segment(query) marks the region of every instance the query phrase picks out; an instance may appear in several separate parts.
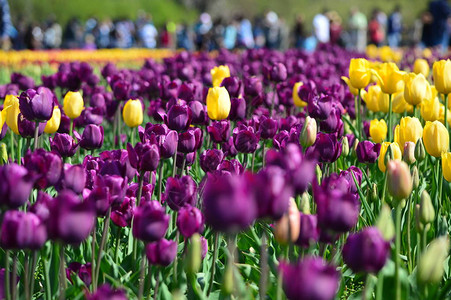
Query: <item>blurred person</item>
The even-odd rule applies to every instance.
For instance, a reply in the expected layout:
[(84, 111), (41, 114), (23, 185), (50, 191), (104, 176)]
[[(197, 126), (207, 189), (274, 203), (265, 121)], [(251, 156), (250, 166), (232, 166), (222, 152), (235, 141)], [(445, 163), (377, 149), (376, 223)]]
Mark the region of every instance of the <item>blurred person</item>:
[(449, 17), (450, 19), (451, 9), (449, 3), (445, 0), (434, 0), (429, 3), (429, 11), (432, 17), (432, 21), (431, 26), (432, 26), (431, 35), (430, 46), (441, 46), (443, 52), (448, 48), (449, 35), (448, 24)]
[(266, 30), (263, 17), (259, 16), (257, 16), (254, 20), (253, 33), (255, 44), (255, 48), (261, 48), (265, 47), (266, 43), (266, 38), (265, 36)]
[(243, 48), (245, 48), (249, 49), (254, 48), (254, 39), (252, 29), (252, 24), (249, 19), (245, 18), (243, 16), (239, 18), (239, 23), (237, 35), (237, 41), (238, 47)]
[(366, 15), (359, 11), (358, 7), (352, 7), (351, 10), (350, 18), (348, 22), (349, 31), (350, 37), (349, 44), (349, 48), (361, 52), (365, 50), (367, 42), (367, 24), (368, 26)]
[(379, 11), (378, 9), (374, 9), (372, 13), (372, 16), (368, 26), (368, 32), (370, 43), (375, 45), (379, 47), (380, 46), (382, 45), (384, 40), (385, 40), (385, 32), (383, 27), (378, 18)]
[(12, 44), (11, 40), (17, 36), (17, 32), (12, 23), (11, 18), (9, 5), (7, 0), (0, 0), (0, 17), (1, 15), (0, 26), (1, 48), (5, 50), (7, 50), (11, 48)]
[(288, 26), (286, 23), (285, 19), (281, 18), (280, 18), (279, 22), (280, 26), (279, 41), (279, 49), (282, 50), (286, 50), (289, 48), (290, 44), (290, 39), (289, 34), (290, 36), (290, 31)]
[(60, 25), (56, 22), (53, 16), (48, 20), (46, 29), (44, 30), (44, 34), (43, 38), (44, 46), (47, 49), (57, 49), (61, 47), (62, 39), (62, 29)]
[(186, 23), (184, 23), (177, 26), (176, 39), (176, 47), (179, 49), (184, 49), (189, 50), (187, 51), (193, 50), (193, 40), (192, 33), (189, 27)]
[(82, 29), (79, 21), (78, 18), (74, 17), (67, 23), (63, 32), (63, 48), (79, 48), (81, 44), (82, 35), (83, 35)]
[(94, 35), (96, 39), (96, 42), (97, 48), (110, 48), (111, 46), (111, 33), (113, 29), (113, 25), (110, 19), (100, 21), (95, 31)]
[(341, 37), (343, 28), (342, 25), (342, 20), (338, 13), (335, 11), (330, 11), (327, 15), (330, 21), (330, 42), (333, 44), (341, 45), (342, 47), (342, 39)]
[(301, 48), (304, 46), (305, 36), (305, 29), (304, 18), (302, 14), (298, 14), (296, 18), (296, 19), (293, 31), (294, 46), (297, 48)]
[(15, 37), (12, 42), (13, 44), (13, 49), (16, 50), (21, 50), (26, 49), (25, 40), (25, 36), (27, 29), (27, 24), (23, 16), (19, 15), (14, 23), (16, 24), (17, 31), (17, 35)]
[(401, 9), (399, 5), (396, 5), (393, 11), (390, 15), (388, 19), (387, 36), (388, 45), (392, 48), (397, 48), (399, 47), (401, 43), (402, 33), (402, 20)]
[(157, 47), (157, 42), (158, 32), (152, 21), (152, 19), (150, 15), (148, 16), (143, 16), (141, 20), (136, 24), (139, 26), (137, 31), (138, 35), (138, 39), (140, 43), (140, 47), (141, 46), (145, 48), (150, 48), (152, 49)]
[(318, 13), (313, 19), (314, 36), (315, 36), (319, 43), (328, 43), (330, 39), (330, 22), (326, 15), (327, 13), (327, 9), (323, 9), (322, 13)]
[(25, 35), (25, 42), (27, 49), (33, 50), (37, 50), (42, 49), (43, 36), (43, 32), (41, 28), (37, 23), (33, 23), (28, 26), (27, 31)]
[(86, 34), (84, 38), (84, 41), (82, 49), (87, 50), (96, 50), (97, 48), (95, 41), (95, 39), (94, 35), (89, 33), (90, 34)]
[(200, 16), (198, 21), (195, 25), (194, 29), (195, 33), (195, 41), (196, 49), (199, 50), (205, 50), (207, 45), (207, 42), (206, 37), (212, 27), (212, 23), (211, 16), (207, 13), (203, 12)]
[(233, 49), (236, 47), (236, 43), (238, 32), (238, 25), (239, 25), (236, 19), (234, 19), (226, 26), (224, 34), (224, 39), (223, 44), (224, 42), (224, 47), (229, 50)]
[(421, 45), (422, 49), (424, 47), (432, 47), (433, 45), (434, 30), (433, 23), (433, 17), (430, 11), (428, 10), (427, 10), (422, 13), (421, 17), (422, 25)]
[(211, 32), (211, 40), (209, 48), (211, 50), (217, 50), (223, 48), (223, 45), (225, 29), (222, 18), (219, 17), (214, 21), (213, 26)]
[(266, 14), (265, 19), (265, 37), (266, 47), (270, 49), (275, 49), (279, 48), (280, 44), (280, 30), (281, 30), (278, 16), (275, 12), (271, 11), (270, 11)]

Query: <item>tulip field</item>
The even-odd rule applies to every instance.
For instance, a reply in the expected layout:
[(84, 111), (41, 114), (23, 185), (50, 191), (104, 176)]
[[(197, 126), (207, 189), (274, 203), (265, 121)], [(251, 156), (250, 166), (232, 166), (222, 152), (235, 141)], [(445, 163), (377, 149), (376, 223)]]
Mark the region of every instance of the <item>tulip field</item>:
[[(331, 45), (322, 45), (314, 53), (292, 50), (281, 52), (261, 49), (211, 53), (168, 52), (156, 59), (142, 57), (129, 66), (112, 55), (110, 62), (92, 60), (74, 50), (71, 55), (88, 61), (53, 62), (50, 67), (35, 65), (32, 75), (16, 64), (0, 87), (1, 106), (0, 123), (0, 197), (1, 211), (0, 248), (0, 299), (296, 299), (319, 300), (344, 299), (450, 299), (451, 165), (449, 129), (451, 122), (451, 61), (431, 51), (397, 50), (369, 47), (367, 53), (354, 53)], [(27, 62), (40, 62), (38, 58), (27, 52)]]

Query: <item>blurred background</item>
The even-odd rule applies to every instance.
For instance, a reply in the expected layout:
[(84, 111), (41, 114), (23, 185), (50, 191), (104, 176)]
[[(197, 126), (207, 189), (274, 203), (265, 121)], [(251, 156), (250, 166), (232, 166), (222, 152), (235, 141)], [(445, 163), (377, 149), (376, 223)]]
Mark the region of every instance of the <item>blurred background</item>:
[(439, 46), (447, 48), (449, 41), (449, 3), (445, 0), (377, 0), (215, 0), (78, 0), (74, 1), (58, 0), (0, 0), (2, 12), (2, 49), (48, 49), (71, 48), (91, 49), (108, 48), (184, 48), (190, 50), (205, 50), (264, 47), (282, 49), (293, 47), (314, 49), (318, 43), (327, 42), (335, 43), (351, 49), (363, 50), (367, 44), (388, 45), (394, 48), (404, 46)]

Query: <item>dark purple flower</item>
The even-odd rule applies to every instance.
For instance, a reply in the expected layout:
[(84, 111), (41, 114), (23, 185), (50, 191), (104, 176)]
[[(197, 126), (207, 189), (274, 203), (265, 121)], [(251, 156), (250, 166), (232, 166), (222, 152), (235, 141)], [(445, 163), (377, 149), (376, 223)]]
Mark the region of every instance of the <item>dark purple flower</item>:
[(319, 238), (319, 231), (317, 217), (318, 216), (314, 215), (300, 213), (300, 232), (296, 244), (302, 247), (308, 248), (311, 244), (317, 242)]
[(165, 267), (171, 264), (174, 260), (177, 254), (177, 244), (175, 241), (163, 239), (147, 244), (145, 249), (147, 258), (148, 258), (149, 264), (154, 265), (164, 266)]
[(254, 152), (257, 148), (259, 140), (259, 138), (252, 127), (243, 125), (241, 125), (233, 130), (233, 139), (235, 147), (239, 152), (244, 153), (250, 153)]
[(10, 208), (17, 208), (21, 206), (26, 203), (29, 197), (34, 184), (34, 176), (26, 170), (27, 169), (14, 163), (7, 164), (0, 167), (0, 204), (6, 206)]
[(103, 144), (104, 136), (104, 131), (103, 127), (98, 125), (91, 124), (86, 126), (81, 137), (81, 139), (79, 143), (80, 147), (81, 147), (88, 150), (92, 150), (101, 148)]
[(53, 138), (49, 137), (51, 150), (56, 153), (60, 155), (62, 157), (71, 157), (75, 155), (77, 149), (78, 143), (77, 145), (75, 141), (69, 134), (63, 133), (64, 134), (59, 133), (55, 133), (55, 135)]
[(309, 98), (307, 107), (309, 115), (314, 118), (320, 120), (326, 120), (330, 115), (332, 111), (333, 107), (333, 101), (331, 97), (327, 96), (315, 96)]
[(204, 172), (210, 172), (216, 170), (218, 166), (222, 161), (224, 157), (224, 155), (222, 151), (218, 149), (207, 149), (201, 154), (200, 159), (200, 165), (201, 167)]
[(244, 170), (244, 168), (242, 164), (236, 159), (231, 159), (233, 160), (224, 160), (218, 165), (217, 170), (223, 172), (227, 172), (232, 175), (239, 175), (243, 174)]
[(332, 162), (336, 161), (341, 154), (342, 150), (342, 145), (338, 140), (336, 134), (328, 134), (319, 132), (315, 142), (312, 146), (307, 149), (307, 155), (317, 156), (320, 162)]
[(235, 233), (239, 231), (247, 229), (254, 221), (258, 213), (257, 205), (249, 186), (244, 178), (245, 175), (240, 176), (234, 175), (225, 175), (208, 173), (207, 181), (204, 188), (203, 199), (203, 210), (206, 222), (209, 225), (215, 230), (228, 233)]
[(75, 194), (72, 191), (66, 190), (59, 193), (57, 197), (48, 203), (49, 217), (46, 222), (48, 235), (50, 239), (64, 242), (66, 244), (78, 245), (88, 237), (91, 232), (94, 225), (95, 217), (95, 211), (91, 202), (87, 201), (83, 201)]
[(341, 112), (337, 107), (333, 108), (331, 112), (326, 119), (320, 122), (319, 124), (321, 131), (328, 133), (337, 133), (341, 135), (341, 132), (340, 132), (343, 128), (343, 122), (341, 118)]
[(199, 209), (190, 205), (186, 205), (178, 211), (176, 224), (180, 232), (185, 238), (189, 238), (195, 233), (201, 234), (204, 229), (204, 217)]
[(349, 191), (354, 194), (358, 193), (357, 187), (354, 181), (354, 179), (352, 175), (353, 174), (359, 185), (362, 183), (362, 179), (363, 175), (362, 171), (357, 167), (355, 166), (350, 166), (347, 170), (343, 170), (341, 171), (339, 176), (344, 178), (348, 181), (349, 185)]
[(39, 87), (37, 90), (29, 89), (21, 93), (19, 100), (20, 111), (24, 116), (27, 120), (37, 122), (44, 122), (48, 120), (52, 117), (54, 105), (54, 96), (52, 92), (47, 88), (43, 87)]
[(133, 197), (125, 197), (123, 202), (118, 207), (114, 208), (113, 209), (111, 213), (111, 219), (116, 226), (123, 227), (130, 226), (132, 218), (133, 218), (133, 213), (135, 206), (135, 198)]
[(188, 153), (193, 152), (196, 148), (196, 139), (195, 132), (194, 128), (189, 128), (188, 130), (184, 132), (179, 134), (178, 141), (178, 151), (182, 153)]
[(231, 98), (237, 98), (240, 96), (241, 88), (241, 81), (238, 77), (234, 76), (230, 76), (232, 77), (228, 77), (224, 78), (220, 86), (222, 86), (226, 88)]
[(140, 206), (135, 208), (132, 232), (134, 237), (141, 240), (145, 242), (152, 242), (157, 241), (164, 237), (168, 228), (169, 221), (170, 217), (166, 214), (164, 209), (159, 202), (155, 201), (149, 201), (143, 202)]
[(170, 108), (165, 119), (165, 122), (168, 127), (173, 130), (180, 131), (178, 132), (188, 129), (191, 123), (192, 119), (192, 113), (190, 108), (186, 105), (173, 104)]
[(364, 141), (359, 142), (356, 148), (356, 153), (358, 161), (362, 163), (375, 163), (378, 159), (381, 147), (381, 144), (378, 143), (376, 144), (370, 141), (366, 140)]
[(287, 78), (287, 70), (286, 66), (282, 63), (276, 63), (269, 67), (263, 68), (263, 74), (264, 72), (266, 78), (271, 81), (276, 83), (285, 81)]
[(197, 186), (194, 180), (189, 176), (184, 176), (180, 178), (178, 177), (169, 177), (167, 180), (164, 198), (172, 209), (178, 211), (182, 207), (187, 204), (195, 206), (197, 201)]
[(192, 101), (188, 103), (189, 108), (191, 109), (192, 115), (192, 124), (202, 125), (207, 123), (208, 121), (208, 117), (206, 107), (205, 105), (198, 101)]
[(41, 148), (33, 152), (29, 151), (24, 158), (24, 165), (28, 170), (36, 178), (35, 187), (41, 189), (53, 186), (58, 183), (62, 174), (63, 170), (63, 163), (61, 158), (59, 155), (52, 152), (48, 152)]
[(128, 299), (124, 290), (120, 289), (112, 288), (107, 284), (100, 286), (94, 293), (88, 296), (88, 300), (126, 300)]
[(227, 142), (230, 136), (230, 122), (226, 120), (220, 120), (222, 121), (217, 121), (212, 123), (212, 125), (207, 127), (207, 130), (210, 135), (211, 140), (216, 143), (220, 144), (224, 142)]
[(9, 210), (4, 215), (1, 228), (1, 238), (0, 242), (3, 249), (25, 249), (38, 250), (43, 246), (47, 239), (47, 234), (45, 226), (37, 215), (31, 212), (26, 213), (19, 211)]
[(157, 169), (160, 159), (159, 147), (155, 144), (145, 143), (138, 143), (135, 145), (134, 149), (130, 143), (127, 144), (127, 148), (129, 160), (132, 167), (136, 169), (140, 172), (150, 171), (154, 171)]
[(10, 80), (12, 84), (16, 84), (18, 85), (20, 90), (25, 90), (32, 89), (35, 87), (35, 83), (33, 79), (33, 78), (23, 75), (24, 74), (14, 72), (14, 73), (11, 74), (10, 79)]
[(263, 84), (261, 80), (257, 77), (245, 77), (244, 80), (244, 92), (246, 96), (246, 98), (249, 97), (254, 98), (252, 97), (260, 96), (263, 92)]
[(229, 114), (228, 119), (232, 121), (242, 120), (246, 118), (246, 103), (245, 99), (241, 98), (231, 98), (231, 108)]
[(260, 120), (259, 129), (259, 133), (261, 138), (264, 139), (271, 139), (274, 137), (278, 130), (278, 122), (271, 118), (264, 117)]
[(390, 243), (384, 239), (378, 228), (374, 227), (368, 227), (357, 233), (353, 234), (349, 236), (343, 248), (343, 260), (351, 269), (355, 273), (361, 272), (377, 274), (384, 266), (390, 253)]
[(92, 281), (92, 268), (91, 263), (82, 264), (78, 262), (73, 262), (69, 263), (66, 269), (66, 277), (72, 284), (72, 275), (76, 275), (77, 276), (84, 282), (87, 287), (89, 287)]
[(292, 264), (281, 262), (279, 266), (279, 272), (281, 273), (283, 280), (283, 289), (288, 299), (293, 300), (301, 299), (306, 300), (331, 300), (335, 298), (339, 285), (340, 273), (337, 271), (335, 266), (329, 265), (321, 258), (307, 257), (294, 264)]
[(72, 165), (66, 164), (64, 168), (64, 172), (59, 185), (59, 190), (67, 189), (71, 190), (77, 194), (81, 194), (85, 187), (86, 181), (86, 175), (85, 170), (82, 165)]
[[(19, 113), (18, 118), (18, 130), (20, 135), (25, 138), (34, 138), (35, 130), (36, 126), (36, 122), (32, 121), (29, 120), (24, 117), (22, 113)], [(44, 131), (46, 124), (47, 123), (39, 123), (39, 125), (38, 136), (42, 135)]]
[(110, 207), (116, 207), (120, 205), (125, 197), (127, 182), (123, 177), (115, 175), (97, 175), (93, 187), (92, 191), (88, 194), (87, 200), (93, 203), (96, 209), (97, 215), (102, 216), (106, 215), (107, 212)]
[(112, 89), (115, 99), (121, 101), (128, 100), (130, 97), (131, 88), (132, 88), (130, 83), (125, 80), (118, 80), (112, 85)]

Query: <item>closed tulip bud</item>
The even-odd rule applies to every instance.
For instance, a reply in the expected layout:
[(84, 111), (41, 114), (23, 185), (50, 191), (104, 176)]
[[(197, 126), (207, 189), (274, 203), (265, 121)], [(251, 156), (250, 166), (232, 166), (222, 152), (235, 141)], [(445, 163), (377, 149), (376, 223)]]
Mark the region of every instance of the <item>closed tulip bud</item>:
[(316, 120), (307, 116), (300, 135), (300, 142), (302, 146), (304, 149), (308, 147), (309, 147), (315, 143), (317, 135), (317, 125)]
[(382, 207), (377, 220), (376, 223), (376, 227), (379, 229), (383, 236), (386, 241), (390, 241), (394, 238), (395, 234), (395, 225), (392, 217), (391, 210), (387, 204), (384, 204)]
[(192, 112), (190, 108), (186, 105), (173, 104), (171, 107), (168, 111), (167, 116), (165, 119), (166, 124), (170, 129), (175, 130), (179, 132), (188, 129), (192, 121)]
[(446, 128), (442, 123), (438, 121), (431, 122), (427, 121), (424, 128), (423, 135), (423, 142), (427, 153), (435, 157), (441, 157), (441, 154), (445, 152), (449, 149), (449, 134)]
[(414, 166), (412, 169), (412, 184), (414, 189), (416, 189), (419, 185), (419, 174), (417, 166)]
[(226, 65), (221, 65), (213, 68), (210, 72), (212, 77), (212, 81), (213, 87), (219, 87), (224, 79), (228, 77), (230, 77), (230, 70), (228, 66)]
[(307, 106), (307, 102), (306, 102), (300, 98), (299, 91), (300, 87), (304, 85), (303, 84), (302, 82), (298, 82), (294, 84), (293, 89), (292, 96), (294, 105), (301, 108)]
[(420, 204), (416, 204), (415, 207), (415, 212), (414, 210), (415, 216), (415, 222), (416, 230), (421, 233), (425, 230), (428, 231), (430, 227), (430, 224), (428, 224), (425, 226), (422, 222), (421, 224), (420, 213)]
[(415, 163), (416, 162), (415, 153), (415, 148), (416, 146), (414, 142), (409, 141), (407, 142), (406, 142), (404, 146), (403, 159), (406, 163), (410, 165)]
[(421, 74), (425, 77), (427, 78), (429, 74), (430, 70), (430, 67), (428, 62), (427, 61), (427, 60), (420, 58), (419, 58), (415, 60), (413, 68), (413, 72), (416, 74)]
[(180, 232), (185, 238), (189, 238), (197, 233), (202, 233), (204, 229), (204, 217), (199, 209), (188, 204), (187, 204), (178, 211), (177, 217), (176, 224)]
[(306, 192), (304, 192), (301, 197), (300, 199), (300, 203), (299, 208), (300, 206), (300, 211), (304, 214), (310, 214), (310, 203), (309, 194)]
[(442, 236), (433, 240), (421, 256), (418, 263), (417, 276), (417, 280), (420, 284), (435, 283), (439, 283), (442, 279), (444, 272), (445, 262), (448, 256), (450, 245), (448, 236)]
[(442, 157), (442, 167), (443, 177), (447, 180), (445, 181), (451, 182), (451, 153), (449, 152), (445, 153), (443, 153), (441, 159)]
[(142, 104), (140, 100), (135, 100), (129, 99), (126, 103), (123, 109), (123, 118), (125, 123), (128, 127), (133, 128), (138, 126), (142, 124), (143, 120), (143, 109)]
[(75, 141), (69, 134), (63, 133), (56, 133), (53, 139), (49, 138), (50, 142), (50, 146), (52, 151), (58, 154), (62, 157), (71, 157), (75, 155), (78, 145)]
[(38, 250), (43, 246), (47, 239), (46, 227), (38, 216), (30, 212), (26, 213), (21, 211), (9, 210), (4, 215), (1, 227), (1, 238), (0, 243), (3, 249), (25, 249)]
[(81, 147), (88, 150), (92, 150), (101, 148), (103, 144), (104, 136), (104, 130), (102, 126), (95, 125), (93, 124), (88, 124), (90, 125), (86, 126), (81, 137), (81, 139), (79, 143), (80, 147)]
[(59, 107), (57, 106), (55, 106), (53, 110), (53, 113), (51, 118), (47, 122), (44, 129), (44, 132), (50, 134), (57, 132), (57, 131), (59, 128), (61, 120), (61, 111)]
[(8, 156), (6, 144), (2, 143), (0, 145), (0, 165), (3, 165), (7, 163), (8, 161)]
[(371, 119), (369, 133), (370, 131), (370, 136), (375, 143), (381, 143), (386, 138), (387, 134), (387, 125), (384, 119), (379, 120), (375, 119), (373, 120), (372, 121)]
[(214, 87), (209, 89), (206, 100), (207, 108), (207, 112), (210, 119), (215, 120), (222, 120), (227, 118), (230, 112), (231, 104), (230, 97), (225, 87)]
[(370, 202), (374, 202), (374, 203), (378, 201), (379, 198), (378, 193), (377, 184), (375, 183), (374, 182), (370, 190), (369, 199)]
[(404, 161), (392, 160), (387, 163), (387, 176), (388, 190), (391, 195), (397, 200), (406, 199), (410, 194), (412, 190), (412, 179), (408, 165)]
[(420, 215), (419, 215), (421, 223), (425, 225), (431, 223), (435, 220), (435, 210), (430, 197), (427, 191), (425, 190), (424, 189), (421, 195), (420, 206)]
[(86, 298), (89, 300), (100, 300), (107, 299), (122, 300), (126, 300), (128, 299), (125, 291), (122, 289), (111, 288), (108, 284), (104, 284), (98, 288), (95, 292), (95, 293), (91, 294)]
[(388, 95), (383, 93), (380, 86), (378, 85), (373, 85), (368, 88), (368, 92), (366, 93), (362, 93), (362, 97), (370, 111), (377, 112), (381, 111), (382, 112), (387, 113), (389, 109), (389, 99)]
[(185, 265), (185, 269), (188, 274), (193, 274), (197, 273), (200, 267), (202, 260), (202, 253), (201, 236), (197, 233), (195, 233), (190, 239), (187, 255), (187, 259), (185, 260), (186, 264)]
[(357, 147), (360, 142), (358, 138), (356, 138), (354, 142), (352, 150), (353, 150), (353, 153), (355, 156), (356, 152)]
[(294, 242), (298, 239), (300, 228), (300, 216), (299, 211), (295, 202), (293, 198), (290, 198), (288, 212), (282, 216), (279, 220), (274, 223), (274, 234), (276, 241), (280, 244), (285, 245), (290, 242)]
[(416, 143), (415, 146), (415, 157), (418, 162), (420, 162), (424, 160), (426, 156), (426, 152), (424, 147), (423, 140), (421, 137)]
[(398, 67), (395, 63), (383, 63), (375, 74), (377, 77), (383, 93), (390, 94), (394, 94), (400, 91), (404, 88), (404, 82), (403, 80), (404, 72), (400, 71)]
[(19, 100), (17, 96), (11, 95), (6, 95), (3, 107), (3, 109), (2, 113), (5, 112), (5, 120), (7, 124), (7, 125), (15, 134), (19, 135), (18, 126), (18, 116), (20, 112), (19, 104)]
[(434, 84), (438, 92), (442, 94), (447, 94), (451, 93), (451, 62), (448, 58), (448, 60), (442, 60), (434, 62), (433, 67), (433, 74)]
[(318, 180), (318, 184), (321, 184), (322, 175), (322, 171), (319, 165), (316, 165), (315, 172), (317, 180)]
[(65, 113), (70, 119), (74, 119), (79, 117), (84, 108), (84, 103), (83, 98), (80, 92), (75, 92), (69, 91), (65, 96), (63, 102), (63, 108)]
[(414, 117), (403, 117), (400, 122), (400, 124), (396, 126), (394, 134), (394, 141), (397, 142), (400, 147), (402, 147), (401, 151), (404, 151), (404, 147), (406, 142), (411, 142), (415, 143), (422, 137), (423, 133), (423, 128), (420, 121)]
[(375, 163), (378, 158), (379, 154), (380, 154), (381, 144), (375, 144), (370, 141), (364, 140), (366, 141), (359, 142), (356, 148), (356, 153), (358, 161), (362, 163)]
[(400, 148), (398, 144), (394, 143), (393, 143), (386, 142), (382, 143), (378, 160), (378, 166), (381, 172), (385, 172), (386, 170), (386, 166), (387, 162), (393, 159), (396, 160), (401, 160), (402, 156)]
[[(342, 76), (341, 79), (346, 83), (348, 87), (350, 92), (355, 96), (358, 96), (359, 90), (352, 86), (352, 84), (349, 78), (344, 76)], [(366, 91), (362, 89), (361, 91), (364, 92)]]
[(27, 120), (35, 122), (44, 122), (50, 119), (53, 113), (54, 103), (54, 96), (52, 92), (47, 88), (43, 87), (39, 87), (37, 90), (29, 89), (21, 93), (19, 100), (19, 105), (20, 111)]
[(227, 264), (223, 277), (223, 280), (221, 286), (221, 290), (224, 295), (229, 295), (233, 292), (234, 288), (234, 263), (230, 261)]
[(176, 257), (177, 253), (177, 242), (169, 240), (162, 238), (157, 241), (147, 244), (145, 249), (147, 257), (149, 261), (149, 264), (154, 265), (159, 265), (165, 267), (169, 265), (173, 262)]
[(432, 97), (432, 93), (431, 88), (429, 83), (423, 74), (416, 75), (415, 73), (411, 73), (404, 75), (405, 86), (404, 89), (404, 97), (407, 103), (413, 105), (417, 105), (421, 104), (423, 100), (427, 100)]
[(155, 201), (147, 201), (142, 203), (139, 207), (135, 208), (134, 215), (134, 220), (133, 224), (132, 231), (134, 237), (141, 240), (145, 242), (152, 242), (157, 241), (161, 239), (165, 236), (168, 226), (169, 222), (169, 215), (166, 214), (164, 209), (159, 202)]
[(352, 86), (357, 89), (364, 89), (369, 83), (371, 79), (371, 74), (369, 62), (365, 59), (361, 58), (357, 58), (355, 59), (351, 59), (349, 69), (349, 79), (351, 83)]

